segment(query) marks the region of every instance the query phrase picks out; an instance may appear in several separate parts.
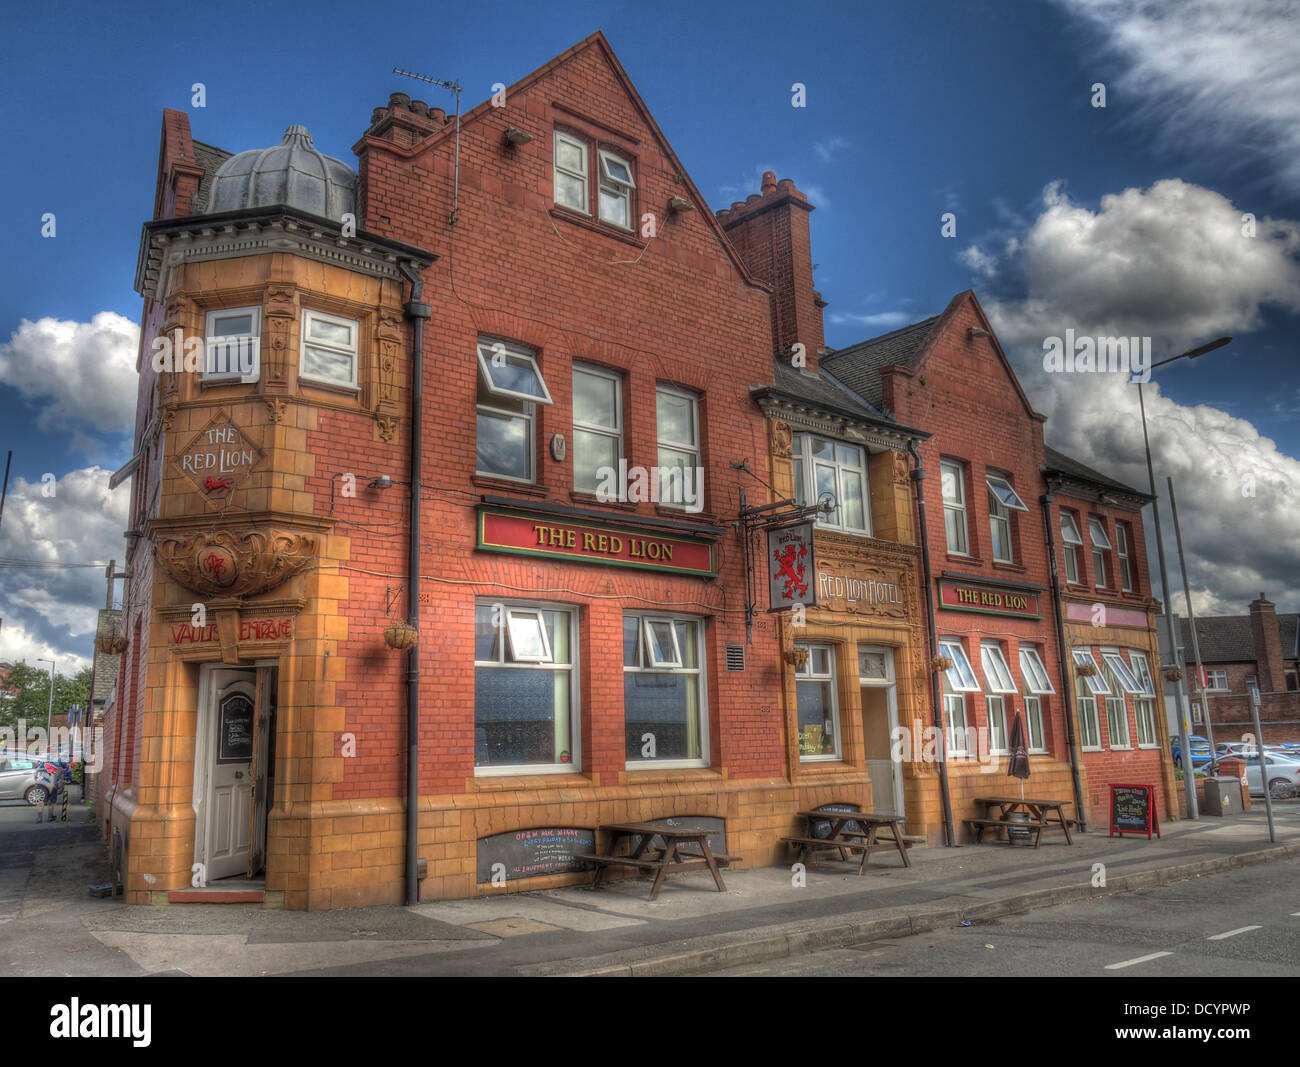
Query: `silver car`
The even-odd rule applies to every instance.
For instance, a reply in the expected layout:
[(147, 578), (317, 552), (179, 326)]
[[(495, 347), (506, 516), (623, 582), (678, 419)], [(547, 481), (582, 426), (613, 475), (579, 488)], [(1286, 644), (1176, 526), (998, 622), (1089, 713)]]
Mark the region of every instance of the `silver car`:
[(44, 762), (24, 756), (0, 756), (0, 799), (24, 799), (29, 805), (38, 806), (46, 802), (49, 792), (46, 782), (49, 778), (44, 772)]

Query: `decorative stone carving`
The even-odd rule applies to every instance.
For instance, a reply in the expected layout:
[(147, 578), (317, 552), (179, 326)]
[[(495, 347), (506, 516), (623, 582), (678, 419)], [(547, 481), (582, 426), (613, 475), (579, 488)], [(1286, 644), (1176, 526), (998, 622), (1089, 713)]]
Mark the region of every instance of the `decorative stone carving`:
[(243, 597), (268, 591), (311, 565), (317, 559), (317, 540), (313, 537), (273, 528), (209, 531), (185, 535), (160, 537), (154, 550), (157, 559), (174, 579), (187, 589), (209, 596)]
[(783, 420), (774, 418), (768, 420), (769, 446), (772, 456), (779, 458), (790, 458), (792, 454), (792, 433), (790, 425)]
[(400, 419), (394, 416), (383, 414), (376, 414), (375, 418), (378, 425), (378, 431), (381, 440), (386, 443), (391, 443), (395, 441), (398, 428), (400, 424)]
[(284, 399), (279, 397), (267, 397), (264, 398), (269, 410), (271, 422), (279, 424), (282, 421), (286, 407), (286, 403)]
[(907, 454), (896, 450), (893, 454), (893, 483), (901, 485), (908, 484), (910, 476), (910, 464)]

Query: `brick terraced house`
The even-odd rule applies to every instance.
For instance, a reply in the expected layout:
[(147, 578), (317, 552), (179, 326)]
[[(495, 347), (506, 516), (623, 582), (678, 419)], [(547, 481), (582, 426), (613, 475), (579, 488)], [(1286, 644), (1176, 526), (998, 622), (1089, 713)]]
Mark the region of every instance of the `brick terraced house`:
[[(957, 838), (966, 832), (964, 820), (983, 815), (974, 798), (1012, 794), (1020, 788), (1005, 777), (1012, 723), (1021, 714), (1032, 771), (1024, 795), (1071, 802), (1082, 820), (1096, 824), (1106, 816), (1105, 784), (1113, 780), (1151, 783), (1165, 802), (1173, 780), (1166, 748), (1148, 747), (1147, 693), (1127, 684), (1132, 672), (1132, 650), (1150, 658), (1146, 672), (1155, 676), (1153, 621), (1139, 519), (1142, 496), (1045, 447), (1042, 416), (1032, 409), (974, 293), (958, 293), (942, 314), (823, 356), (820, 368), (883, 413), (929, 434), (919, 447), (923, 470), (938, 476), (923, 481), (926, 511), (924, 575), (935, 606), (934, 646), (952, 666), (938, 672), (933, 701), (942, 707), (947, 758), (945, 806)], [(1116, 591), (1093, 588), (1087, 604), (1112, 599), (1110, 629), (1081, 631), (1073, 587), (1066, 585), (1063, 608), (1053, 595), (1052, 547), (1059, 508), (1047, 491), (1055, 484), (1070, 495), (1065, 504), (1094, 522), (1088, 529), (1126, 546), (1129, 571), (1123, 572), (1118, 550), (1104, 548), (1107, 579)], [(1062, 643), (1097, 645), (1095, 652), (1115, 653), (1125, 672), (1109, 708), (1116, 721), (1115, 744), (1103, 749), (1090, 716), (1088, 733), (1081, 733), (1070, 698), (1076, 679), (1072, 655), (1063, 654)], [(938, 804), (933, 803), (924, 830), (933, 840), (940, 828)], [(1136, 713), (1144, 727), (1125, 725), (1130, 740), (1121, 744), (1120, 723), (1133, 723)]]

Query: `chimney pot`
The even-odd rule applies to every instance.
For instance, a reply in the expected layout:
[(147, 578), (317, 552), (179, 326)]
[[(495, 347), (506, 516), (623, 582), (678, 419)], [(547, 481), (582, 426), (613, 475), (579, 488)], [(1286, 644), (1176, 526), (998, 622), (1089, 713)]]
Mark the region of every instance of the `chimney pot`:
[(774, 172), (770, 171), (765, 171), (762, 176), (761, 187), (764, 196), (776, 189), (777, 184)]
[(389, 108), (409, 108), (410, 99), (408, 94), (401, 92), (392, 92), (389, 98)]

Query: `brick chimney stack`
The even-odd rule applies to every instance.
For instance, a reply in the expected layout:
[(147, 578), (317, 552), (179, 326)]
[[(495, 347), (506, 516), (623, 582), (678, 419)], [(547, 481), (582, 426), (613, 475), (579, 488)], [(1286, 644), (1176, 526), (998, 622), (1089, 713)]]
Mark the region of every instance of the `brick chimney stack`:
[(809, 217), (814, 208), (789, 178), (778, 181), (772, 171), (763, 173), (761, 192), (718, 212), (716, 216), (741, 259), (757, 278), (773, 287), (772, 308), (773, 337), (777, 353), (789, 357), (796, 342), (805, 345), (808, 370), (817, 370), (819, 352), (824, 346), (823, 313), (825, 303), (813, 287)]
[(1249, 604), (1252, 635), (1257, 663), (1257, 677), (1261, 693), (1285, 691), (1286, 687), (1283, 656), (1277, 619), (1274, 604), (1266, 600), (1262, 591), (1259, 598)]

